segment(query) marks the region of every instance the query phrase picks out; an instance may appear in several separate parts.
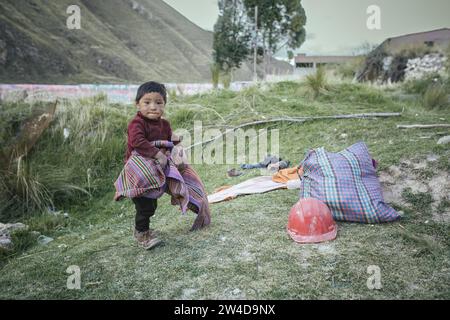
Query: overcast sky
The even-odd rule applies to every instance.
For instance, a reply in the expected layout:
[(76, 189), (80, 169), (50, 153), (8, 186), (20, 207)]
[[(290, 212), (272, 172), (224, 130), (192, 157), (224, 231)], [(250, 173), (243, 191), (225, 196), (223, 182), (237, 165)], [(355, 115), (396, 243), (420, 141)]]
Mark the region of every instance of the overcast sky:
[[(306, 28), (307, 32), (307, 39), (300, 49), (295, 52), (304, 52), (308, 54), (330, 55), (335, 54), (339, 55), (352, 54), (356, 48), (365, 42), (373, 44), (380, 44), (385, 38), (404, 34), (431, 30), (450, 26), (450, 0), (308, 0), (301, 0), (302, 4), (306, 12), (307, 18)], [(163, 0), (199, 26), (207, 30), (212, 30), (218, 14), (217, 0)], [(380, 8), (381, 30), (369, 30), (365, 24), (369, 16), (366, 12), (369, 5), (376, 5)]]

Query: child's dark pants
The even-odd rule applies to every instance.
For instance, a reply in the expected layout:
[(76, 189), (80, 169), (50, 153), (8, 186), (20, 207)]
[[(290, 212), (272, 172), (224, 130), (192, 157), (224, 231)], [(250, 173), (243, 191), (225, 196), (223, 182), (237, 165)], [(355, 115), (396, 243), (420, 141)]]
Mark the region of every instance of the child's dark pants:
[(149, 225), (150, 217), (153, 216), (157, 207), (157, 200), (144, 197), (140, 197), (138, 198), (132, 198), (135, 205), (136, 211), (135, 223), (135, 227), (137, 231), (142, 232), (149, 230)]

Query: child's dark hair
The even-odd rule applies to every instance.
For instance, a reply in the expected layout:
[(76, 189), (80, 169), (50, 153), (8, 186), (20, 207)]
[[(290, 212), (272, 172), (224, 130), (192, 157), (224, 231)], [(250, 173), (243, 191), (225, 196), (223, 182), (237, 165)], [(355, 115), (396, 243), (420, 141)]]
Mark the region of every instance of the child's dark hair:
[(152, 81), (150, 81), (141, 85), (138, 89), (135, 101), (137, 102), (135, 103), (139, 103), (139, 101), (144, 95), (148, 93), (155, 92), (160, 93), (164, 100), (164, 103), (167, 103), (167, 94), (166, 89), (164, 85), (160, 83)]

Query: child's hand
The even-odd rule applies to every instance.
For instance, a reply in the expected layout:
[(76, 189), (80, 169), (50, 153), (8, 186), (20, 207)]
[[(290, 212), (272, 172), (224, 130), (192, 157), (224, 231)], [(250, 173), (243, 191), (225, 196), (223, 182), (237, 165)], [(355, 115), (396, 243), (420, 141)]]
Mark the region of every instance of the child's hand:
[(160, 151), (155, 155), (155, 159), (158, 160), (158, 161), (164, 170), (167, 165), (167, 160), (168, 162), (166, 155)]

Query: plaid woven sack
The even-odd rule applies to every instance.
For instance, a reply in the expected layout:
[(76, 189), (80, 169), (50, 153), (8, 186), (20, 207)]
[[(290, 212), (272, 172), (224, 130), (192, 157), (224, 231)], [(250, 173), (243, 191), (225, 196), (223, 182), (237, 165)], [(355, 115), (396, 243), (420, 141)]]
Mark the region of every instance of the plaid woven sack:
[(302, 162), (304, 172), (300, 190), (300, 198), (314, 197), (327, 204), (331, 211), (335, 220), (365, 223), (376, 223), (394, 221), (400, 217), (396, 211), (384, 202), (381, 188), (368, 148), (364, 142), (359, 142), (338, 153), (327, 152), (323, 147), (310, 151)]

